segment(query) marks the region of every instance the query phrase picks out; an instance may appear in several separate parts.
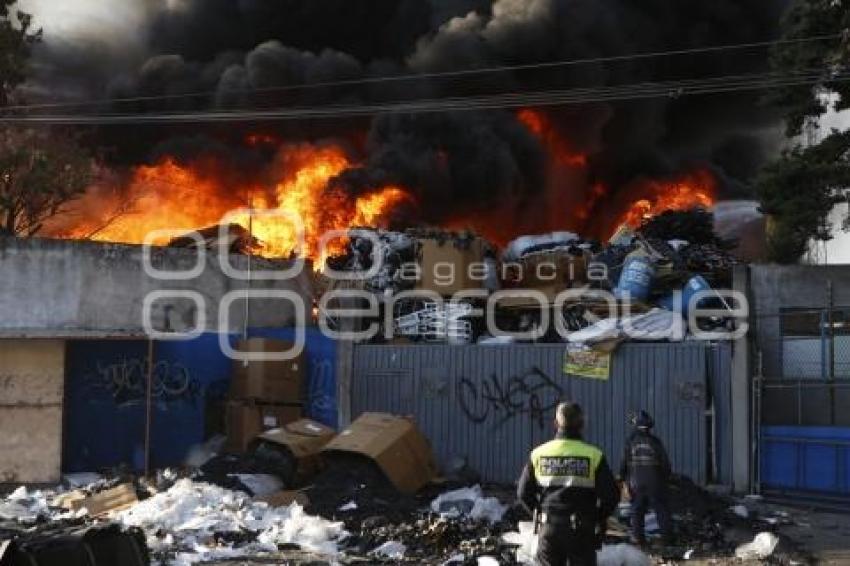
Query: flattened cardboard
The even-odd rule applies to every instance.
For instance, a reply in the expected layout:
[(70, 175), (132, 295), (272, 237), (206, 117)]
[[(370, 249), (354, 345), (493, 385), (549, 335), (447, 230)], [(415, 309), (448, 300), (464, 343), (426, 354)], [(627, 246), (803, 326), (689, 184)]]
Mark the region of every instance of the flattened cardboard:
[[(474, 263), (482, 263), (487, 245), (481, 238), (475, 238), (470, 241), (457, 244), (451, 240), (441, 241), (426, 238), (420, 240), (418, 263), (420, 270), (420, 278), (416, 285), (417, 289), (433, 291), (442, 296), (450, 296), (460, 291), (470, 289), (480, 289), (484, 287), (485, 280), (470, 277), (470, 265)], [(452, 266), (451, 271), (446, 267), (437, 267), (441, 264), (448, 264)], [(481, 272), (480, 268), (475, 271)]]
[(554, 251), (543, 253), (533, 254), (521, 260), (522, 272), (522, 277), (515, 283), (518, 288), (536, 288), (554, 286), (564, 289), (585, 283), (587, 278), (587, 258), (583, 255), (574, 255), (565, 251)]
[(261, 404), (250, 401), (230, 401), (226, 407), (226, 419), (227, 440), (224, 448), (229, 452), (242, 453), (248, 449), (255, 438), (266, 430), (275, 429), (298, 420), (302, 417), (303, 407), (299, 405), (275, 405)]
[(332, 440), (336, 433), (333, 429), (309, 419), (301, 419), (281, 427), (267, 431), (259, 435), (256, 440), (261, 440), (282, 446), (289, 450), (297, 462), (297, 475), (302, 478), (309, 477), (319, 471), (321, 467), (320, 453), (323, 447)]
[(373, 460), (398, 490), (404, 493), (414, 493), (437, 477), (437, 467), (428, 441), (421, 433), (412, 420), (384, 413), (364, 413), (323, 448), (322, 453), (344, 452), (360, 454)]
[(100, 492), (82, 499), (72, 499), (67, 502), (71, 509), (75, 511), (82, 508), (87, 509), (89, 515), (93, 517), (100, 516), (112, 511), (122, 510), (131, 506), (138, 502), (138, 498), (134, 486), (130, 483), (126, 483)]
[[(306, 366), (303, 351), (298, 357), (287, 361), (262, 361), (250, 362), (234, 361), (230, 391), (230, 398), (235, 399), (252, 399), (268, 403), (296, 403), (304, 400), (305, 374)], [(262, 338), (251, 338), (237, 342), (236, 349), (240, 351), (253, 352), (280, 352), (292, 348), (292, 342)]]
[(304, 492), (296, 490), (287, 490), (283, 491), (279, 491), (262, 497), (255, 497), (253, 500), (266, 503), (273, 508), (288, 506), (293, 503), (297, 503), (302, 507), (306, 507), (309, 503), (309, 499)]

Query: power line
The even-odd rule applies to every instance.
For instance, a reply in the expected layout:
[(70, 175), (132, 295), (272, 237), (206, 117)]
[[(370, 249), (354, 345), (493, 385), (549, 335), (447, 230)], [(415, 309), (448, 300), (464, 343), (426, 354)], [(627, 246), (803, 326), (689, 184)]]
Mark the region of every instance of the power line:
[(376, 104), (337, 105), (256, 110), (121, 114), (0, 116), (0, 122), (21, 123), (115, 125), (177, 123), (223, 123), (243, 121), (268, 121), (350, 117), (393, 112), (418, 113), (501, 109), (528, 106), (558, 105), (633, 100), (645, 98), (678, 97), (706, 94), (730, 93), (798, 85), (817, 84), (825, 80), (832, 83), (850, 81), (850, 73), (833, 73), (826, 80), (821, 69), (793, 73), (766, 73), (663, 82), (651, 82), (592, 88), (542, 91), (525, 93), (514, 92), (496, 95), (432, 99)]
[(322, 88), (386, 83), (430, 79), (450, 78), (507, 72), (544, 69), (602, 63), (621, 62), (673, 56), (691, 55), (807, 43), (833, 40), (842, 38), (843, 34), (829, 34), (810, 37), (721, 45), (609, 56), (489, 67), (425, 73), (410, 73), (397, 75), (361, 78), (248, 89), (238, 89), (222, 91), (204, 91), (166, 95), (153, 95), (72, 102), (9, 106), (2, 109), (4, 111), (21, 111), (76, 107), (85, 107), (112, 104), (174, 100), (207, 97), (223, 94), (257, 94), (306, 90)]

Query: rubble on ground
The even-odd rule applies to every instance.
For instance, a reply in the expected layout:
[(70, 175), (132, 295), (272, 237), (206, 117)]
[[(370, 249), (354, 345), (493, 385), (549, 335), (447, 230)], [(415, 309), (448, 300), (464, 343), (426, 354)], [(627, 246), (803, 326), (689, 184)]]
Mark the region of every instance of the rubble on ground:
[[(285, 559), (292, 564), (368, 563), (453, 564), (529, 564), (528, 555), (534, 552), (533, 524), (513, 503), (512, 486), (431, 484), (411, 494), (400, 493), (377, 465), (354, 455), (345, 456), (312, 480), (303, 492), (305, 506), (289, 498), (277, 506), (242, 490), (234, 490), (190, 479), (192, 470), (159, 474), (163, 482), (136, 480), (141, 501), (96, 520), (83, 511), (73, 513), (54, 505), (60, 495), (73, 491), (61, 486), (53, 490), (30, 490), (19, 488), (0, 501), (0, 538), (30, 539), (34, 530), (84, 529), (96, 524), (113, 525), (142, 534), (154, 563), (182, 566), (209, 561), (221, 563), (239, 558), (265, 560)], [(762, 514), (752, 501), (738, 501), (708, 493), (684, 478), (676, 478), (671, 491), (671, 507), (677, 531), (675, 545), (666, 547), (653, 542), (646, 550), (629, 546), (627, 504), (619, 516), (611, 520), (605, 544), (599, 553), (599, 565), (638, 565), (695, 560), (733, 561), (739, 559), (766, 560), (773, 564), (808, 563), (771, 525), (771, 521), (792, 519), (773, 512)], [(650, 541), (659, 540), (651, 520), (647, 522)], [(739, 507), (747, 507), (747, 518)]]
[[(63, 540), (82, 541), (88, 528), (108, 527), (141, 542), (156, 564), (183, 566), (204, 562), (257, 559), (286, 561), (293, 564), (339, 563), (394, 564), (529, 564), (535, 548), (534, 526), (514, 500), (514, 487), (472, 483), (477, 475), (461, 457), (451, 464), (447, 478), (439, 478), (428, 443), (410, 419), (381, 413), (365, 413), (332, 439), (320, 425), (304, 420), (262, 434), (254, 450), (243, 454), (209, 454), (201, 468), (165, 469), (150, 478), (134, 477), (122, 472), (70, 475), (61, 486), (40, 490), (16, 489), (0, 500), (0, 542), (13, 539), (19, 548), (37, 547), (63, 533)], [(755, 559), (780, 564), (803, 559), (775, 530), (780, 521), (792, 520), (774, 512), (762, 513), (753, 499), (739, 501), (709, 493), (685, 478), (675, 477), (670, 490), (671, 509), (676, 527), (675, 544), (660, 547), (659, 529), (652, 512), (645, 518), (651, 547), (640, 550), (628, 544), (629, 505), (624, 501), (610, 522), (599, 558), (600, 565), (633, 566), (677, 560)], [(118, 538), (131, 547), (136, 543)]]

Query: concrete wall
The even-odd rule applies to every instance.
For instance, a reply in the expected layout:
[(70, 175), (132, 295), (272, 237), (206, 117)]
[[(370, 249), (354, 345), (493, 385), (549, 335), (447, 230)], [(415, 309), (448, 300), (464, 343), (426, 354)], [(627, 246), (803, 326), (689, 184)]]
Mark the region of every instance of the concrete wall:
[(51, 483), (60, 480), (65, 352), (65, 343), (61, 340), (0, 340), (0, 432), (0, 483)]
[[(202, 273), (196, 278), (183, 281), (164, 281), (149, 277), (143, 268), (141, 246), (52, 240), (0, 238), (0, 337), (77, 334), (81, 331), (109, 334), (140, 334), (142, 330), (142, 308), (144, 299), (150, 292), (160, 290), (189, 290), (198, 292), (206, 301), (206, 322), (204, 331), (218, 330), (219, 306), (222, 296), (231, 291), (241, 289), (287, 290), (296, 292), (304, 298), (308, 318), (310, 313), (312, 294), (309, 267), (294, 279), (279, 281), (246, 281), (232, 278), (223, 272), (215, 253), (208, 253)], [(166, 297), (154, 303), (152, 320), (157, 330), (184, 330), (194, 328), (199, 314), (193, 302), (184, 298)], [(293, 324), (294, 312), (292, 304), (280, 299), (252, 299), (249, 307), (248, 326), (257, 327), (287, 326)], [(153, 252), (152, 263), (159, 270), (190, 270), (196, 263), (197, 253), (186, 249), (158, 248)], [(231, 309), (229, 331), (239, 331), (245, 322), (245, 301), (238, 301)], [(250, 266), (254, 273), (285, 267), (287, 263), (252, 258)], [(231, 255), (230, 260), (235, 269), (248, 270), (249, 257)]]

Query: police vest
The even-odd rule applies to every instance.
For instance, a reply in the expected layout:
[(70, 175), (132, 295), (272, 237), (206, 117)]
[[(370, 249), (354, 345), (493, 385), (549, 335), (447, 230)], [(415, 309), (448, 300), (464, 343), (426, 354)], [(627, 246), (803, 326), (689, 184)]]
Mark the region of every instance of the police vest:
[(531, 461), (537, 481), (543, 487), (573, 487), (594, 489), (596, 481), (596, 475), (603, 456), (602, 452), (596, 447), (575, 439), (554, 439), (532, 450)]

